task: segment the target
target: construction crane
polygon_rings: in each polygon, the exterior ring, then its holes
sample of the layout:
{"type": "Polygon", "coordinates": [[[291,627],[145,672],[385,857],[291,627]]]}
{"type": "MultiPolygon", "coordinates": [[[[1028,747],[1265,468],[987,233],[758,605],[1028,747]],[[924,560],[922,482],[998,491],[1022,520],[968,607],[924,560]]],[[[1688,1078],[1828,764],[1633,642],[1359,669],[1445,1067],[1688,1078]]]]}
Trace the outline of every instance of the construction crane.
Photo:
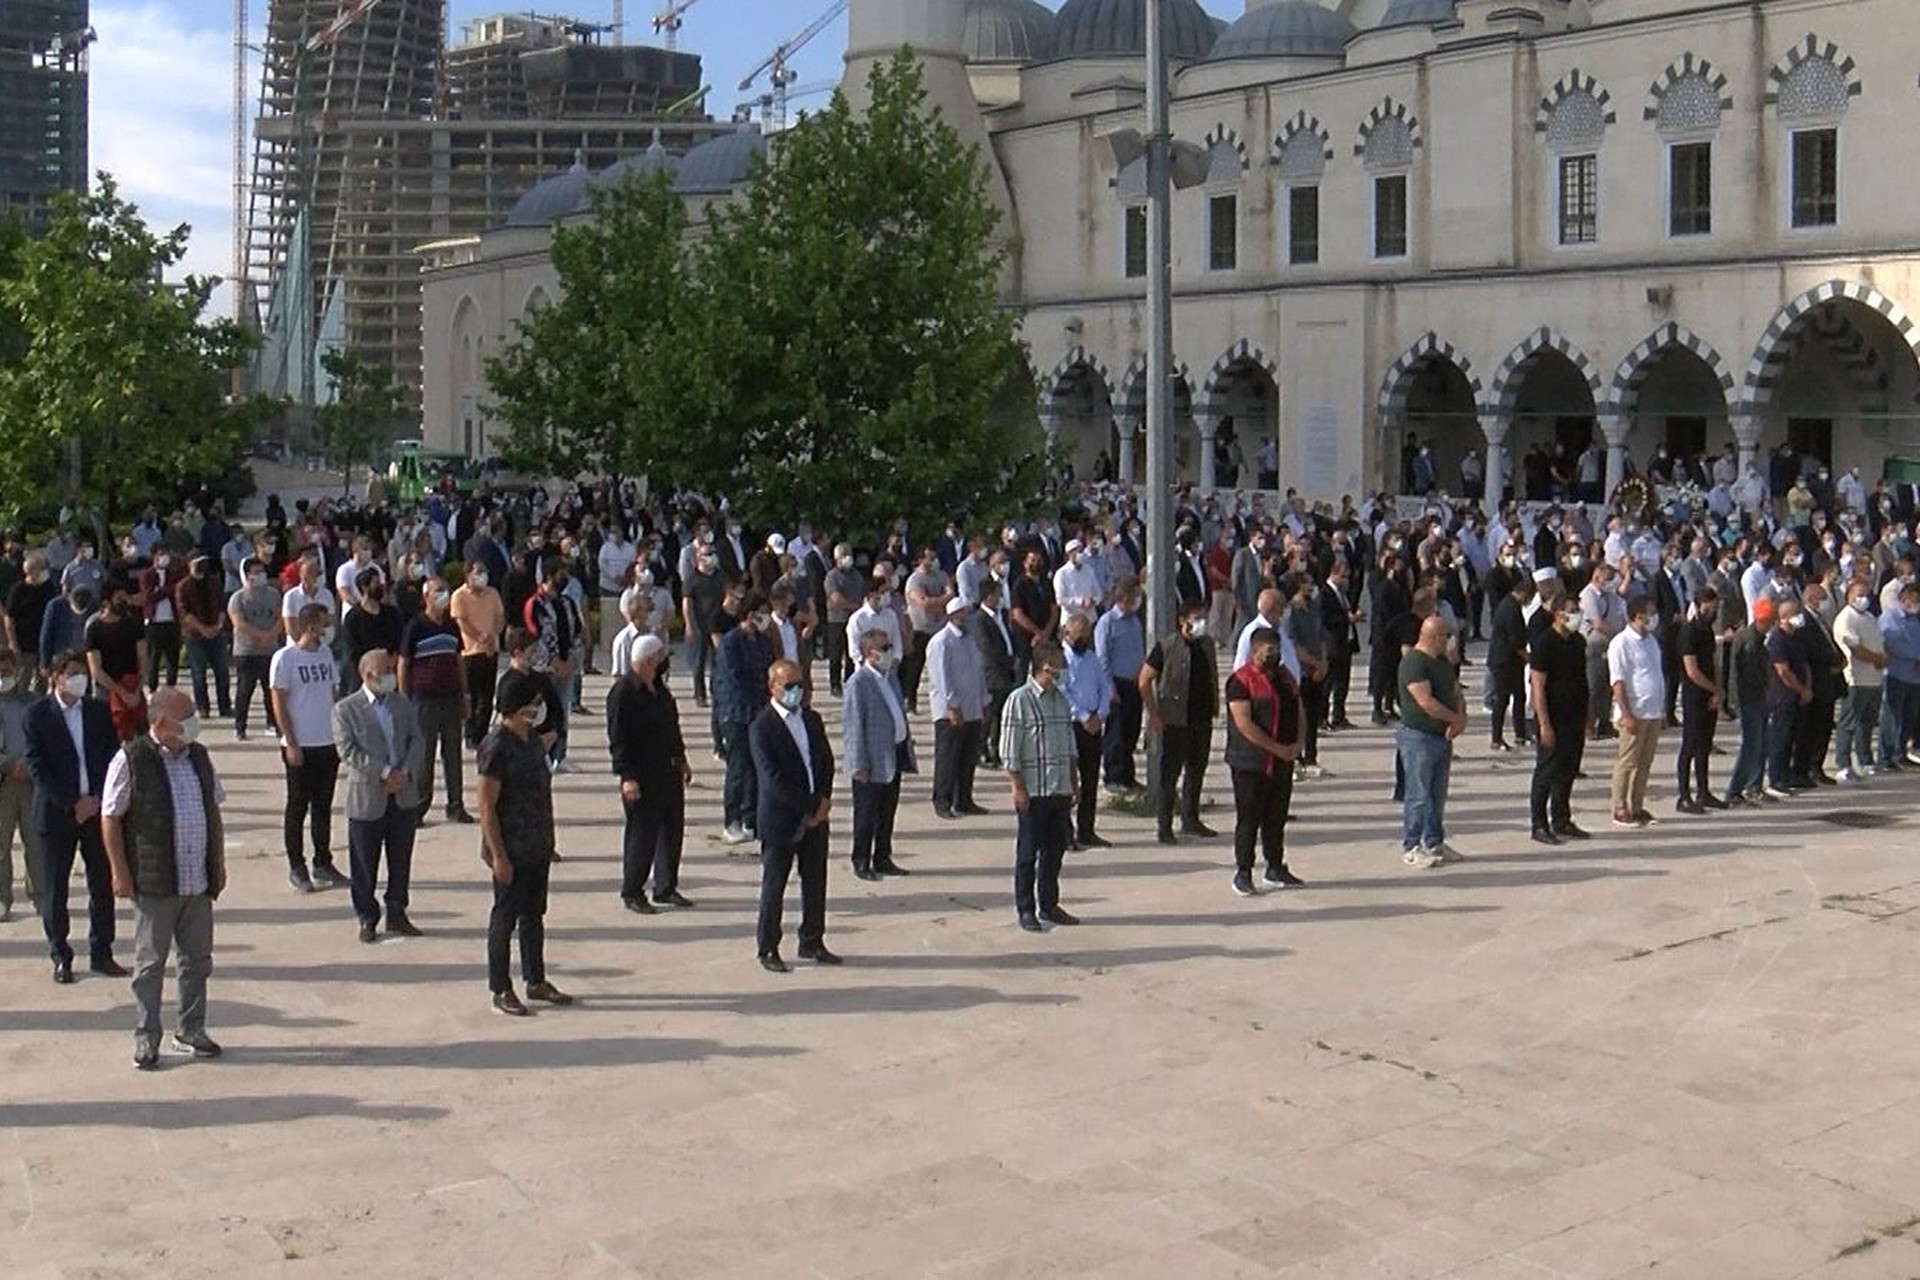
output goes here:
{"type": "Polygon", "coordinates": [[[818,36],[847,10],[849,0],[835,0],[828,10],[801,31],[776,47],[772,53],[741,80],[738,86],[740,91],[750,91],[763,74],[768,76],[768,90],[761,98],[763,116],[772,132],[786,128],[788,97],[798,74],[789,66],[789,60],[818,36]]]}
{"type": "MultiPolygon", "coordinates": [[[[757,98],[737,105],[734,118],[739,123],[750,122],[756,110],[760,113],[762,133],[775,132],[774,119],[776,100],[774,93],[766,91],[757,98]]],[[[839,89],[841,82],[837,79],[827,79],[789,87],[784,96],[785,102],[789,104],[839,89]]],[[[785,128],[784,115],[780,127],[785,128]]]]}
{"type": "Polygon", "coordinates": [[[651,24],[655,34],[661,38],[665,48],[671,51],[677,49],[678,34],[684,24],[682,15],[693,8],[701,0],[669,0],[668,4],[652,17],[651,24]]]}
{"type": "Polygon", "coordinates": [[[662,109],[661,118],[670,119],[677,117],[684,111],[703,105],[706,98],[711,91],[711,86],[704,85],[662,109]]]}

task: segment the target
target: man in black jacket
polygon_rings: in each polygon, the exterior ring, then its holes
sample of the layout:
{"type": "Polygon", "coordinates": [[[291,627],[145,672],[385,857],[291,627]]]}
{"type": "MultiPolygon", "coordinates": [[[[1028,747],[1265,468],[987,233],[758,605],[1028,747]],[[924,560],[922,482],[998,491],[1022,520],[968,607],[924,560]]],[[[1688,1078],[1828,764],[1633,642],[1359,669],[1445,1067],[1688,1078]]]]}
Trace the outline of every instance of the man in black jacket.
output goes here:
{"type": "Polygon", "coordinates": [[[1497,603],[1493,612],[1487,652],[1490,709],[1492,713],[1491,742],[1493,749],[1504,752],[1512,749],[1503,736],[1510,708],[1516,742],[1523,745],[1531,742],[1526,719],[1525,683],[1528,658],[1528,634],[1523,611],[1534,595],[1534,583],[1522,576],[1497,603]]]}
{"type": "Polygon", "coordinates": [[[632,646],[629,671],[613,684],[607,699],[607,727],[613,771],[619,778],[624,810],[622,902],[635,914],[654,914],[654,905],[647,900],[646,885],[651,873],[654,903],[691,907],[694,903],[679,893],[677,883],[685,829],[685,788],[691,777],[673,695],[658,675],[666,654],[665,643],[655,635],[645,633],[632,646]]]}
{"type": "Polygon", "coordinates": [[[87,696],[89,684],[86,657],[70,649],[55,656],[49,668],[53,692],[33,705],[26,718],[26,763],[35,788],[29,820],[41,839],[45,877],[42,919],[52,958],[54,982],[73,983],[68,897],[75,855],[83,861],[89,899],[90,969],[105,976],[124,977],[130,972],[114,960],[115,913],[109,864],[102,841],[100,814],[108,766],[119,746],[110,714],[104,701],[87,696]]]}
{"type": "Polygon", "coordinates": [[[796,664],[783,660],[773,663],[767,680],[771,701],[753,720],[747,737],[757,778],[756,828],[761,842],[762,873],[757,932],[758,963],[769,972],[786,973],[791,968],[779,955],[784,893],[797,860],[800,871],[803,915],[799,933],[799,958],[827,966],[842,962],[824,943],[829,814],[834,776],[834,761],[821,717],[805,703],[804,677],[796,664]]]}
{"type": "Polygon", "coordinates": [[[1002,587],[998,578],[986,577],[980,582],[978,603],[967,622],[967,630],[981,654],[988,695],[983,758],[989,768],[999,768],[998,743],[1002,711],[1008,697],[1017,685],[1014,634],[1002,608],[1002,587]]]}

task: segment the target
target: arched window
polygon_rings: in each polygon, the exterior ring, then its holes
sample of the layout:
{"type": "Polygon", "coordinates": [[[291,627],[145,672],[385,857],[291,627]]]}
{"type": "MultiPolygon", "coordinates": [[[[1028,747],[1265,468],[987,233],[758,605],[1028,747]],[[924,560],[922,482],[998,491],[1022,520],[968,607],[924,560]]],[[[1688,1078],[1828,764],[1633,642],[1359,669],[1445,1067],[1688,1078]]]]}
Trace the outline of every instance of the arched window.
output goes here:
{"type": "Polygon", "coordinates": [[[1683,75],[1665,88],[1655,111],[1656,127],[1666,147],[1666,232],[1674,237],[1711,235],[1712,227],[1714,137],[1721,124],[1725,106],[1721,90],[1701,71],[1683,75]]]}
{"type": "Polygon", "coordinates": [[[1405,258],[1409,253],[1409,206],[1410,174],[1416,143],[1414,132],[1408,120],[1398,115],[1387,115],[1376,121],[1368,133],[1362,149],[1363,164],[1369,176],[1372,192],[1372,254],[1377,259],[1405,258]]]}
{"type": "Polygon", "coordinates": [[[1577,88],[1563,94],[1552,109],[1548,120],[1547,141],[1553,160],[1555,177],[1557,242],[1561,247],[1591,245],[1598,239],[1599,153],[1608,123],[1606,108],[1591,89],[1577,88]]]}
{"type": "Polygon", "coordinates": [[[1276,159],[1276,165],[1284,192],[1286,262],[1296,266],[1317,264],[1320,258],[1320,185],[1324,177],[1327,161],[1326,141],[1320,133],[1303,128],[1293,133],[1281,146],[1276,159]]]}
{"type": "Polygon", "coordinates": [[[1207,263],[1209,271],[1228,272],[1237,270],[1239,234],[1238,199],[1246,168],[1245,158],[1237,139],[1230,133],[1217,129],[1207,140],[1210,144],[1209,165],[1205,186],[1207,215],[1207,263]]]}
{"type": "Polygon", "coordinates": [[[1840,219],[1839,193],[1840,127],[1852,97],[1862,92],[1851,59],[1842,59],[1838,48],[1811,35],[1771,71],[1772,89],[1767,98],[1787,128],[1789,225],[1799,230],[1837,226],[1840,219]]]}

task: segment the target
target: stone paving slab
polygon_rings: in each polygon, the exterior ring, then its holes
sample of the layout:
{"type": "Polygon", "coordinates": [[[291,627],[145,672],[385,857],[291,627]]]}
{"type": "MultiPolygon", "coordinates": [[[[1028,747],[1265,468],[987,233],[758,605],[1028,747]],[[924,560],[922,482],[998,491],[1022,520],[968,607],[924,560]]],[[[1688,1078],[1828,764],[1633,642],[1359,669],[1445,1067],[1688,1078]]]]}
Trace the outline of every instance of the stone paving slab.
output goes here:
{"type": "MultiPolygon", "coordinates": [[[[1621,833],[1606,827],[1604,748],[1575,799],[1595,841],[1546,850],[1525,839],[1525,761],[1462,745],[1449,827],[1469,863],[1420,873],[1399,864],[1386,731],[1365,729],[1327,740],[1328,779],[1298,788],[1290,860],[1311,886],[1244,902],[1229,893],[1227,840],[1156,846],[1149,821],[1103,816],[1117,849],[1069,856],[1064,902],[1088,923],[1034,938],[1012,927],[1009,806],[996,780],[982,779],[991,818],[936,822],[924,775],[907,783],[899,845],[912,877],[869,886],[845,870],[846,801],[838,809],[828,937],[848,965],[770,977],[752,963],[756,865],[717,844],[719,767],[699,759],[684,884],[697,909],[636,919],[618,904],[619,810],[594,715],[573,736],[584,772],[559,778],[564,849],[547,930],[552,972],[583,1004],[513,1023],[487,1010],[483,958],[487,888],[471,829],[429,826],[418,845],[413,915],[428,937],[360,946],[344,893],[291,896],[279,854],[279,772],[271,744],[208,734],[232,797],[234,886],[219,908],[211,1024],[228,1057],[134,1073],[125,983],[50,984],[35,925],[0,925],[0,1278],[126,1277],[163,1268],[234,1277],[424,1276],[975,1278],[1443,1277],[1480,1280],[1669,1275],[1689,1280],[1920,1276],[1920,874],[1913,818],[1920,771],[1750,812],[1621,833]]],[[[1231,824],[1218,762],[1209,773],[1215,826],[1231,824]]],[[[1664,765],[1652,803],[1671,809],[1664,765]]]]}

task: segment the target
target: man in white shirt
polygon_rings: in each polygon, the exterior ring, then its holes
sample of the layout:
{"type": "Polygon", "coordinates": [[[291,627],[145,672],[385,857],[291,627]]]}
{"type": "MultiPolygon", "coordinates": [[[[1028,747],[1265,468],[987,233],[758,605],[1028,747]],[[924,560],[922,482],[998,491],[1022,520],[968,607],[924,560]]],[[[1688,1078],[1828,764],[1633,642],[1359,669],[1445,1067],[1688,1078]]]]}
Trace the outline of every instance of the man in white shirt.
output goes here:
{"type": "Polygon", "coordinates": [[[898,656],[905,653],[899,612],[892,605],[892,584],[889,576],[877,571],[869,581],[864,603],[848,620],[845,630],[848,653],[859,653],[860,637],[870,630],[880,630],[886,634],[893,653],[898,656]]]}
{"type": "MultiPolygon", "coordinates": [[[[612,656],[612,646],[625,621],[619,604],[637,557],[635,545],[628,539],[622,521],[612,521],[597,556],[601,646],[612,656]]],[[[617,678],[626,673],[629,668],[616,660],[608,669],[617,678]]]]}
{"type": "Polygon", "coordinates": [[[362,601],[358,583],[362,572],[370,568],[378,574],[382,583],[386,582],[385,572],[374,562],[372,541],[363,535],[354,539],[351,558],[340,566],[335,575],[334,587],[335,593],[350,608],[358,607],[362,601]]]}
{"type": "Polygon", "coordinates": [[[1262,589],[1257,599],[1255,616],[1241,632],[1238,640],[1232,669],[1237,671],[1250,661],[1252,640],[1257,631],[1274,630],[1280,635],[1281,663],[1294,677],[1297,684],[1301,678],[1301,668],[1297,649],[1291,637],[1280,625],[1286,615],[1286,598],[1281,591],[1272,588],[1262,589]]]}
{"type": "Polygon", "coordinates": [[[1612,641],[1626,630],[1629,612],[1618,590],[1618,571],[1612,564],[1602,563],[1593,567],[1589,583],[1579,594],[1582,619],[1581,629],[1587,645],[1587,669],[1589,685],[1589,714],[1593,721],[1592,730],[1596,738],[1612,737],[1615,733],[1607,718],[1609,676],[1608,657],[1612,641]]]}
{"type": "Polygon", "coordinates": [[[1611,785],[1612,820],[1617,827],[1645,827],[1656,821],[1645,807],[1645,794],[1664,722],[1666,689],[1660,645],[1653,633],[1657,612],[1652,596],[1642,596],[1627,607],[1627,626],[1608,646],[1607,661],[1619,734],[1619,747],[1611,785]]]}
{"type": "Polygon", "coordinates": [[[927,668],[930,681],[929,710],[934,722],[935,742],[933,801],[936,815],[944,819],[983,814],[986,810],[974,802],[974,779],[984,740],[986,714],[989,702],[982,653],[966,630],[970,606],[956,598],[947,604],[945,623],[928,644],[927,668]]]}
{"type": "Polygon", "coordinates": [[[290,644],[277,651],[270,666],[269,684],[282,744],[286,781],[286,802],[283,821],[290,887],[301,894],[349,883],[335,867],[331,850],[332,803],[341,761],[334,740],[332,714],[337,673],[332,655],[321,639],[330,625],[326,606],[314,602],[289,621],[290,644]],[[302,827],[310,819],[313,848],[312,870],[309,874],[302,842],[302,827]]]}
{"type": "Polygon", "coordinates": [[[1838,770],[1834,778],[1843,785],[1857,782],[1871,770],[1875,752],[1875,736],[1880,719],[1886,661],[1885,645],[1878,619],[1871,613],[1872,590],[1867,580],[1850,580],[1846,588],[1846,605],[1835,618],[1831,630],[1837,647],[1847,663],[1846,675],[1847,689],[1838,720],[1835,748],[1838,770]]]}
{"type": "Polygon", "coordinates": [[[1066,546],[1067,561],[1053,575],[1052,583],[1062,622],[1069,617],[1086,617],[1090,622],[1097,616],[1101,601],[1101,590],[1098,576],[1088,561],[1086,545],[1079,539],[1071,539],[1066,546]]]}

